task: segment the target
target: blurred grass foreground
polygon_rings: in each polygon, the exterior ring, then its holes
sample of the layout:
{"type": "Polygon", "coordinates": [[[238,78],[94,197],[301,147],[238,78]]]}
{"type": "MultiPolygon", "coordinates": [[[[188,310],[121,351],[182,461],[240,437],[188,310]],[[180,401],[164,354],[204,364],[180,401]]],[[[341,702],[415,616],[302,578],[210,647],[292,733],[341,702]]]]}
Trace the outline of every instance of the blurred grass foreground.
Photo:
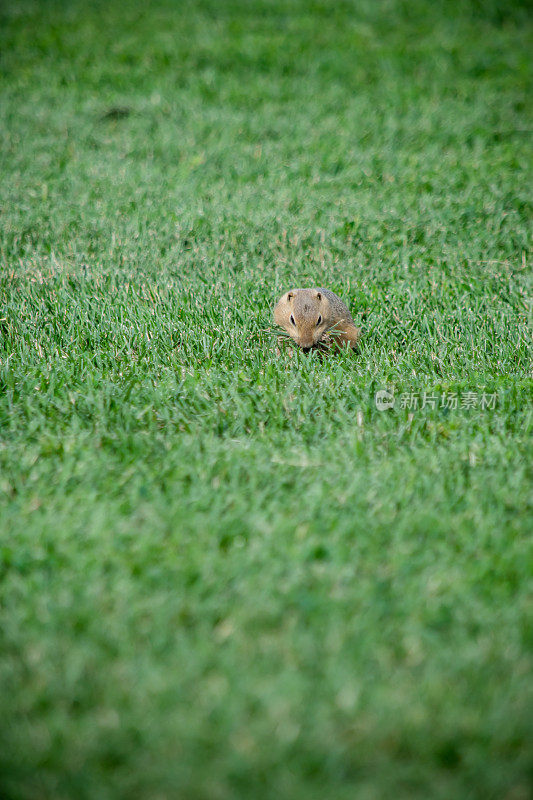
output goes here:
{"type": "Polygon", "coordinates": [[[91,3],[5,0],[0,10],[0,796],[8,800],[233,800],[530,799],[532,777],[532,653],[531,156],[532,17],[530,3],[483,0],[219,0],[91,3]],[[298,285],[328,286],[345,299],[365,333],[359,351],[329,359],[277,351],[269,329],[272,304],[282,291],[298,285]],[[375,404],[378,391],[392,398],[386,408],[375,404]]]}

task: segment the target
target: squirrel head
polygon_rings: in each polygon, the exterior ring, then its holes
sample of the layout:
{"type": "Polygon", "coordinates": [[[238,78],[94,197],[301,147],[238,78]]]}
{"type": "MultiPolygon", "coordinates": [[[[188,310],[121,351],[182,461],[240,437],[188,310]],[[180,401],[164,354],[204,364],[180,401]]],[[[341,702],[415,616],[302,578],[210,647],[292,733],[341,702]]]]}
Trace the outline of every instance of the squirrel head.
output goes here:
{"type": "Polygon", "coordinates": [[[315,289],[292,289],[283,295],[274,308],[274,320],[276,324],[283,328],[300,347],[306,352],[320,341],[327,329],[330,316],[328,299],[319,291],[315,289]]]}

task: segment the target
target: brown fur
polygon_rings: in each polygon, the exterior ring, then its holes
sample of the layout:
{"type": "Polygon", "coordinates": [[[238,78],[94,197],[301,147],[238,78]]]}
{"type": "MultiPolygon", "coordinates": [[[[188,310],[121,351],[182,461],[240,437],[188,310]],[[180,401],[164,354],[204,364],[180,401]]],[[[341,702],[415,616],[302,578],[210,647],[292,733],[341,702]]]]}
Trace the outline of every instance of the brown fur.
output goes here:
{"type": "Polygon", "coordinates": [[[292,289],[281,297],[274,309],[274,321],[305,351],[330,340],[338,346],[355,347],[360,337],[360,330],[356,327],[346,304],[330,290],[322,288],[292,289]]]}

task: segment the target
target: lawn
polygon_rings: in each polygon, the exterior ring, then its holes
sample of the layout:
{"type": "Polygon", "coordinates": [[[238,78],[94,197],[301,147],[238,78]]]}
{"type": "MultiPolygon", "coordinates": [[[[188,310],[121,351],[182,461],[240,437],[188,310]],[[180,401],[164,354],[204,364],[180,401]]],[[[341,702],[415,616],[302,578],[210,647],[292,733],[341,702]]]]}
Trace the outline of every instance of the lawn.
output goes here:
{"type": "Polygon", "coordinates": [[[0,796],[16,800],[529,800],[533,775],[533,566],[531,292],[531,133],[533,20],[526,3],[491,0],[230,0],[73,2],[6,0],[0,13],[0,796]],[[281,291],[303,285],[330,287],[347,302],[364,333],[359,350],[328,357],[276,349],[270,312],[281,291]],[[374,395],[384,389],[394,396],[394,407],[379,411],[374,395]]]}

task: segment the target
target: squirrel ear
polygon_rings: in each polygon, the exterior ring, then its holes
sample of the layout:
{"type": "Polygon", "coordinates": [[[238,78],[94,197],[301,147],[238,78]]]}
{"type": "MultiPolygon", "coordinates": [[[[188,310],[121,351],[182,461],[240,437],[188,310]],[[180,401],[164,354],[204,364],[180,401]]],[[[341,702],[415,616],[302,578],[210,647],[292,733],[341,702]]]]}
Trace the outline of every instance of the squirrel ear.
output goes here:
{"type": "Polygon", "coordinates": [[[317,292],[317,299],[319,302],[322,298],[322,296],[320,292],[317,292]]]}
{"type": "Polygon", "coordinates": [[[293,292],[289,292],[287,295],[287,301],[291,301],[293,297],[293,292]]]}

